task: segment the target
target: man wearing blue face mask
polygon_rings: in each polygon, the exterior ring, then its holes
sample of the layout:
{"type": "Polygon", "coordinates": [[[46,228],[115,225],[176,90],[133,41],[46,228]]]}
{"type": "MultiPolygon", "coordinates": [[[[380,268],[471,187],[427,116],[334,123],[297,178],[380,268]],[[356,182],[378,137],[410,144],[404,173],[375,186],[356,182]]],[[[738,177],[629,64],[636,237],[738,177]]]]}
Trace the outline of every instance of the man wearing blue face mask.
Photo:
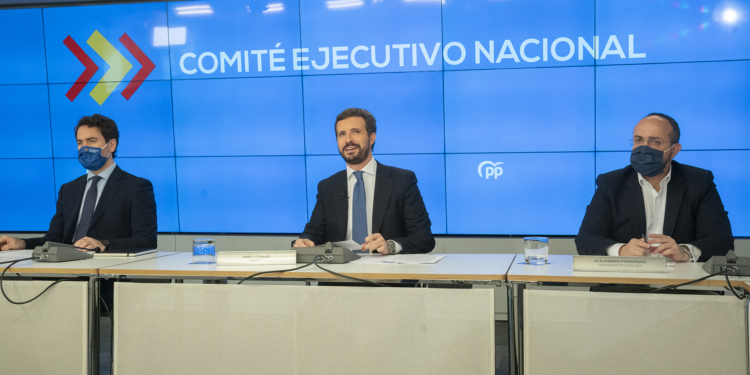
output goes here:
{"type": "Polygon", "coordinates": [[[630,159],[631,165],[622,169],[599,175],[596,181],[598,187],[587,210],[575,241],[578,253],[584,255],[635,256],[660,255],[679,262],[690,261],[706,261],[715,255],[724,255],[735,246],[729,220],[713,180],[713,175],[710,171],[678,163],[673,160],[682,148],[679,142],[680,130],[676,121],[665,114],[653,113],[640,120],[633,131],[633,146],[630,159]]]}
{"type": "Polygon", "coordinates": [[[119,143],[119,134],[115,121],[98,114],[80,118],[75,130],[75,134],[78,145],[78,159],[82,166],[87,170],[87,174],[61,186],[56,206],[56,212],[52,219],[47,234],[43,237],[23,240],[7,236],[0,237],[0,250],[31,249],[48,241],[67,243],[81,248],[90,249],[98,248],[102,251],[117,251],[121,249],[157,248],[157,224],[156,207],[152,185],[150,181],[132,175],[120,169],[114,161],[119,143]]]}

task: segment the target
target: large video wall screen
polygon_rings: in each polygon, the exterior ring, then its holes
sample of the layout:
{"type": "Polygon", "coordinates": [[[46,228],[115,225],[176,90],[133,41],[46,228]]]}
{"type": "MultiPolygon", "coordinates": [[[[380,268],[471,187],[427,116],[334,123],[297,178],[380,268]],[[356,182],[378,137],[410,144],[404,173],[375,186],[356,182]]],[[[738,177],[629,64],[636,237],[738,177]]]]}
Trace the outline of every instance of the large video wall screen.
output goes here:
{"type": "Polygon", "coordinates": [[[719,1],[587,0],[474,1],[404,0],[240,1],[226,0],[0,10],[0,60],[0,131],[3,135],[0,164],[7,181],[0,190],[0,201],[9,214],[0,218],[0,231],[46,231],[60,185],[86,173],[78,163],[73,128],[81,116],[100,113],[116,120],[121,132],[116,162],[126,171],[152,180],[156,192],[159,232],[260,233],[300,233],[314,206],[318,182],[345,167],[337,149],[334,133],[335,116],[348,106],[370,109],[378,121],[375,157],[379,162],[415,171],[436,234],[509,235],[575,235],[594,191],[596,175],[627,166],[633,125],[648,112],[665,112],[679,121],[682,130],[680,162],[712,170],[736,236],[750,236],[750,202],[746,199],[750,182],[750,18],[750,0],[719,1]]]}

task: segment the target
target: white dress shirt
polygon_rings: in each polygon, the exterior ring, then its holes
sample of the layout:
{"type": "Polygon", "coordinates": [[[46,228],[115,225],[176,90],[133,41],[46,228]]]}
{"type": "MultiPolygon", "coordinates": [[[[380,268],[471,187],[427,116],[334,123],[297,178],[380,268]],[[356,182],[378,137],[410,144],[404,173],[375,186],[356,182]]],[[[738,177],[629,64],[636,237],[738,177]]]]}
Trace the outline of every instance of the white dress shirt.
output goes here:
{"type": "MultiPolygon", "coordinates": [[[[657,192],[655,188],[638,172],[638,180],[642,190],[644,201],[647,225],[647,233],[645,233],[647,237],[652,234],[663,234],[664,219],[665,215],[667,196],[668,184],[671,179],[671,165],[669,172],[660,182],[660,190],[657,192]]],[[[619,248],[626,244],[622,243],[618,243],[607,248],[607,254],[610,256],[619,256],[619,248]]],[[[685,244],[692,253],[694,262],[701,256],[701,250],[690,244],[685,244]]]]}
{"type": "MultiPolygon", "coordinates": [[[[113,164],[101,172],[98,176],[102,178],[97,182],[97,192],[96,203],[98,206],[98,202],[102,194],[104,187],[117,164],[113,162],[113,164]]],[[[97,175],[92,171],[87,169],[87,182],[86,187],[83,193],[83,197],[81,205],[79,209],[79,213],[75,233],[77,232],[78,227],[85,202],[85,198],[88,191],[92,183],[91,177],[97,175]]]]}
{"type": "MultiPolygon", "coordinates": [[[[374,202],[375,185],[376,179],[377,163],[374,157],[362,170],[362,175],[365,191],[366,206],[367,228],[368,236],[372,234],[372,217],[374,202]]],[[[347,177],[348,212],[347,223],[346,240],[352,240],[352,223],[353,201],[353,195],[354,187],[357,182],[356,176],[352,173],[356,172],[347,165],[346,171],[347,177]]],[[[394,241],[396,245],[396,253],[400,252],[402,248],[400,244],[394,241]]]]}

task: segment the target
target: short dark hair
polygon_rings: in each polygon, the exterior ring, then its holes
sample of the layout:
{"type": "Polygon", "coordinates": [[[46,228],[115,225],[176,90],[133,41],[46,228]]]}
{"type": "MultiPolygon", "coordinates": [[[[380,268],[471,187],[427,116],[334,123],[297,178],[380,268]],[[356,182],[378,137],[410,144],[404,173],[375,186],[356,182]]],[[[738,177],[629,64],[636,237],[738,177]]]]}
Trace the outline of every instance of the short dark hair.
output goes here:
{"type": "Polygon", "coordinates": [[[670,140],[673,144],[675,143],[679,143],[680,137],[680,129],[678,123],[671,117],[665,114],[659,113],[651,113],[644,117],[645,118],[652,116],[656,116],[668,121],[672,128],[672,135],[670,140]]]}
{"type": "MultiPolygon", "coordinates": [[[[114,138],[119,146],[119,132],[116,123],[111,119],[99,114],[94,114],[90,116],[83,116],[75,127],[74,134],[77,138],[77,131],[82,126],[95,127],[99,129],[106,143],[107,142],[114,138]]],[[[113,152],[113,158],[116,157],[116,152],[113,152]]]]}
{"type": "MultiPolygon", "coordinates": [[[[368,137],[377,130],[376,121],[375,117],[368,111],[364,109],[352,107],[345,110],[338,114],[334,125],[335,132],[337,123],[348,118],[353,117],[358,117],[362,118],[365,122],[365,129],[367,133],[368,137]]],[[[374,151],[374,142],[371,146],[374,151]]]]}

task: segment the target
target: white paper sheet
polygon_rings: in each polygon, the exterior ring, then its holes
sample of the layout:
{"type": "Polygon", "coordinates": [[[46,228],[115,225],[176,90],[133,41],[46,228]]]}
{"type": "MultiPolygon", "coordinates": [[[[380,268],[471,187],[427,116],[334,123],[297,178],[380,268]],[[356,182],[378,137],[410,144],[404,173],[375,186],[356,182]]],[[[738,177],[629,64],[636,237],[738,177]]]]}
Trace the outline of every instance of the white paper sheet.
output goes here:
{"type": "MultiPolygon", "coordinates": [[[[0,258],[15,258],[18,256],[18,252],[24,250],[7,250],[5,251],[0,251],[0,258]]],[[[32,253],[29,253],[29,257],[30,255],[32,253]]]]}
{"type": "Polygon", "coordinates": [[[382,256],[378,254],[369,255],[367,253],[363,254],[359,254],[362,258],[352,261],[352,263],[357,263],[380,264],[395,264],[393,263],[387,263],[383,260],[389,256],[382,256]]]}
{"type": "Polygon", "coordinates": [[[412,264],[434,264],[443,259],[445,255],[416,254],[396,254],[398,255],[387,256],[383,257],[385,263],[412,264]]]}
{"type": "Polygon", "coordinates": [[[333,244],[350,250],[353,251],[361,251],[362,249],[362,245],[361,245],[356,242],[352,240],[346,240],[348,241],[343,241],[333,242],[333,244]]]}

